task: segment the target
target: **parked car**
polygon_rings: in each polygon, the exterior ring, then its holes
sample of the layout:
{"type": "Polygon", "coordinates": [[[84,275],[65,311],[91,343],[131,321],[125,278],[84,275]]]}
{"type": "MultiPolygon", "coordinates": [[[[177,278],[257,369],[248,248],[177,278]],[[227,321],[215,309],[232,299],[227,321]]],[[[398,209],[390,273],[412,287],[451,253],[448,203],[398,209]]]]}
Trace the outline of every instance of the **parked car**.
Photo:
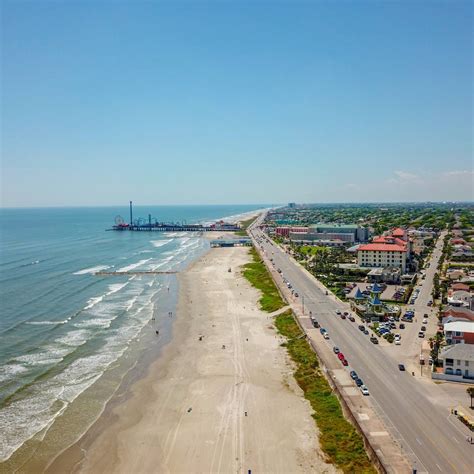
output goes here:
{"type": "Polygon", "coordinates": [[[348,312],[344,312],[343,314],[344,316],[348,316],[350,314],[348,312]]]}
{"type": "Polygon", "coordinates": [[[421,331],[426,331],[426,326],[421,326],[421,331]]]}
{"type": "Polygon", "coordinates": [[[320,333],[322,334],[326,333],[326,329],[324,328],[320,328],[320,333]]]}
{"type": "Polygon", "coordinates": [[[405,329],[405,324],[401,323],[399,326],[399,329],[405,329]]]}
{"type": "Polygon", "coordinates": [[[295,297],[299,297],[299,295],[296,291],[294,295],[295,297]]]}
{"type": "Polygon", "coordinates": [[[341,316],[341,319],[346,319],[346,317],[343,313],[341,316]]]}
{"type": "Polygon", "coordinates": [[[368,388],[364,385],[363,384],[360,388],[361,391],[364,396],[368,396],[369,394],[368,388]]]}
{"type": "Polygon", "coordinates": [[[354,370],[350,372],[350,375],[353,380],[354,378],[354,380],[358,378],[358,375],[357,374],[354,370]]]}
{"type": "Polygon", "coordinates": [[[344,366],[348,366],[348,361],[346,359],[342,359],[341,361],[343,365],[344,366]]]}
{"type": "Polygon", "coordinates": [[[324,339],[328,340],[329,338],[329,336],[327,332],[326,331],[323,335],[324,339]]]}
{"type": "Polygon", "coordinates": [[[338,352],[337,355],[338,353],[338,357],[341,361],[342,360],[345,358],[343,354],[344,353],[338,352]]]}
{"type": "Polygon", "coordinates": [[[358,326],[359,330],[364,331],[365,330],[365,326],[364,325],[360,325],[358,326]]]}
{"type": "Polygon", "coordinates": [[[355,382],[358,387],[361,387],[363,385],[363,381],[359,378],[355,379],[355,382]]]}
{"type": "Polygon", "coordinates": [[[355,319],[352,315],[347,318],[352,322],[355,322],[355,319]]]}
{"type": "Polygon", "coordinates": [[[426,318],[422,320],[422,324],[424,324],[424,325],[428,323],[428,321],[426,318]]]}
{"type": "Polygon", "coordinates": [[[336,310],[336,314],[339,315],[341,314],[341,311],[340,310],[336,310]]]}
{"type": "Polygon", "coordinates": [[[365,328],[363,332],[365,335],[369,335],[369,331],[365,328]]]}
{"type": "Polygon", "coordinates": [[[374,336],[373,335],[370,339],[370,341],[374,344],[379,344],[379,343],[378,339],[374,336]]]}
{"type": "Polygon", "coordinates": [[[398,367],[400,371],[404,371],[406,370],[404,364],[398,364],[398,367]]]}
{"type": "Polygon", "coordinates": [[[422,331],[421,330],[418,334],[419,339],[420,338],[424,338],[425,337],[425,333],[422,331]]]}
{"type": "Polygon", "coordinates": [[[319,328],[320,326],[319,322],[315,320],[313,320],[313,325],[315,328],[319,328]]]}
{"type": "Polygon", "coordinates": [[[333,351],[335,354],[339,354],[340,352],[339,348],[336,346],[334,346],[333,349],[333,351]]]}

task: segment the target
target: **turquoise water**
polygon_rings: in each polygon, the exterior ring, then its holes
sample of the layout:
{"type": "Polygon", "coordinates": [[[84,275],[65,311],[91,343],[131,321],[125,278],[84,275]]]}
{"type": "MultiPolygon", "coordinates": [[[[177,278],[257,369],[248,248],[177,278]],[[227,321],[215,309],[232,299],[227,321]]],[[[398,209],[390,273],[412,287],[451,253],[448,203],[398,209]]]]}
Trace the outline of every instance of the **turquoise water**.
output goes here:
{"type": "MultiPolygon", "coordinates": [[[[93,385],[126,351],[155,315],[157,328],[165,315],[156,310],[172,298],[169,289],[172,276],[139,276],[101,277],[93,274],[100,270],[120,271],[131,270],[180,270],[208,248],[208,242],[197,234],[149,232],[105,232],[114,222],[115,216],[121,214],[127,220],[128,208],[25,209],[0,211],[0,297],[1,305],[0,328],[0,425],[2,429],[0,440],[0,461],[8,459],[24,442],[45,429],[83,392],[93,385]]],[[[210,222],[219,218],[244,214],[263,206],[171,206],[161,207],[134,208],[134,217],[146,217],[149,212],[160,221],[210,222]]]]}

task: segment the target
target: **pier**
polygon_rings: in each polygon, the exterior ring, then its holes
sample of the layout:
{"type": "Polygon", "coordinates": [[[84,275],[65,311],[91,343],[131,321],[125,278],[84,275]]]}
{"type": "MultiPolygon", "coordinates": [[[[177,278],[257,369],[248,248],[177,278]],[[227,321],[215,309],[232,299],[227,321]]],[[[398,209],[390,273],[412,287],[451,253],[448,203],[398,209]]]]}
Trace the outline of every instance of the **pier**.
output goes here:
{"type": "Polygon", "coordinates": [[[93,274],[96,276],[121,276],[125,275],[129,276],[144,275],[148,275],[171,274],[175,274],[179,272],[175,271],[114,271],[100,271],[93,274]]]}
{"type": "Polygon", "coordinates": [[[227,223],[222,220],[210,225],[179,223],[173,223],[159,222],[149,214],[147,219],[141,218],[133,219],[133,204],[130,200],[130,214],[129,223],[126,223],[124,219],[120,216],[116,216],[115,220],[115,224],[112,228],[106,230],[121,231],[140,231],[171,232],[205,232],[218,231],[222,232],[226,231],[233,232],[241,230],[240,225],[233,223],[227,223]]]}

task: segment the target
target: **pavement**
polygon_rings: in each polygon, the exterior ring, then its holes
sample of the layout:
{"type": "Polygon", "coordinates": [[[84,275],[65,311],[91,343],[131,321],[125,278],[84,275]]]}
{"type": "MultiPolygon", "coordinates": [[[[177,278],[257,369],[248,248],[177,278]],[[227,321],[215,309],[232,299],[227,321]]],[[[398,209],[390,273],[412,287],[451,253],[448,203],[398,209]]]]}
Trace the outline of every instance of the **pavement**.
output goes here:
{"type": "MultiPolygon", "coordinates": [[[[465,426],[455,420],[443,404],[435,403],[438,398],[446,397],[446,393],[436,384],[413,377],[409,371],[399,372],[396,359],[415,349],[419,350],[419,342],[406,345],[400,354],[391,354],[386,347],[371,344],[366,336],[357,328],[358,324],[336,317],[335,310],[349,311],[347,304],[342,302],[330,293],[326,296],[326,288],[293,259],[277,246],[265,239],[259,245],[254,239],[265,236],[257,227],[263,216],[251,226],[250,232],[255,243],[263,253],[265,262],[281,288],[285,288],[281,275],[275,271],[279,268],[300,295],[293,304],[306,314],[310,311],[329,332],[331,344],[336,345],[343,351],[350,364],[346,371],[355,370],[362,377],[370,392],[368,399],[373,409],[383,421],[392,437],[399,444],[404,455],[417,473],[455,473],[466,474],[474,472],[474,445],[467,444],[466,439],[470,433],[465,426]],[[269,258],[274,258],[275,266],[271,265],[269,258]]],[[[430,291],[430,285],[423,283],[424,291],[420,292],[415,309],[423,303],[430,291]]],[[[424,282],[430,282],[436,269],[433,262],[424,282]]],[[[421,320],[416,320],[411,330],[418,332],[415,324],[421,326],[421,320]]]]}

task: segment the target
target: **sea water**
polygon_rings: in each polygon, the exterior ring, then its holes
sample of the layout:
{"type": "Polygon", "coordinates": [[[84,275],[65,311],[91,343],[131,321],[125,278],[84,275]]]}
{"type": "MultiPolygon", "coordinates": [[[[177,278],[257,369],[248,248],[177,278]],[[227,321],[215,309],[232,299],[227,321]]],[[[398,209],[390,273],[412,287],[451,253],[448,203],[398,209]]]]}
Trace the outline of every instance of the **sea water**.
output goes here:
{"type": "MultiPolygon", "coordinates": [[[[0,423],[0,462],[6,461],[29,440],[43,438],[58,417],[64,414],[75,400],[118,364],[140,335],[146,325],[154,324],[159,327],[167,317],[173,295],[169,287],[175,285],[172,275],[97,276],[99,271],[180,271],[210,247],[208,241],[197,233],[173,232],[108,232],[118,215],[127,216],[128,208],[104,208],[5,209],[0,212],[0,423]]],[[[241,216],[263,206],[166,206],[134,209],[135,216],[146,216],[149,212],[160,221],[196,223],[208,222],[227,216],[241,216]]]]}

